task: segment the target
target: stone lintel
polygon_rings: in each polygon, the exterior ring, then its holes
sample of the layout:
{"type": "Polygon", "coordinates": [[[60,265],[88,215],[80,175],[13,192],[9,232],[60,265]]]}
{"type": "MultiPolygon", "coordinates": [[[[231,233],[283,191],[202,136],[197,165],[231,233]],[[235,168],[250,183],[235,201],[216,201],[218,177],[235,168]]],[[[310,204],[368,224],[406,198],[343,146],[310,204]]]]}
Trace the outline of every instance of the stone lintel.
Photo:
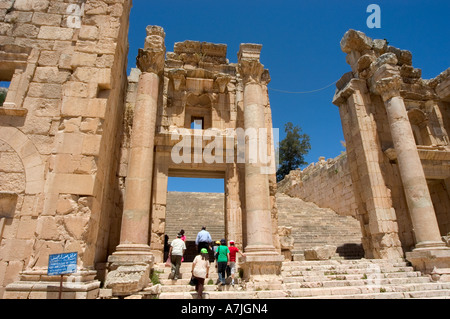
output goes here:
{"type": "Polygon", "coordinates": [[[174,45],[174,53],[178,55],[185,53],[192,54],[196,53],[210,56],[221,57],[225,58],[227,51],[227,44],[219,44],[207,42],[194,41],[190,40],[187,40],[182,42],[176,42],[174,45]]]}

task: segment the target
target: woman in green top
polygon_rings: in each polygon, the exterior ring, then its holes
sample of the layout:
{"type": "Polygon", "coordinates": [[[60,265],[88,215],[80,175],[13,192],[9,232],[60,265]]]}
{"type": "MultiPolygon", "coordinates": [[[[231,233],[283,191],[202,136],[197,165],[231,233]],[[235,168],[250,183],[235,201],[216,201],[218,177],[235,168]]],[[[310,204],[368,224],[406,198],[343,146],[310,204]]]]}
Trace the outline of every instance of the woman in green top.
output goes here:
{"type": "Polygon", "coordinates": [[[225,285],[225,281],[226,277],[225,275],[226,269],[230,259],[229,256],[230,251],[226,245],[226,241],[227,240],[223,239],[220,241],[220,245],[217,249],[218,257],[217,256],[218,268],[219,284],[221,284],[225,285]]]}

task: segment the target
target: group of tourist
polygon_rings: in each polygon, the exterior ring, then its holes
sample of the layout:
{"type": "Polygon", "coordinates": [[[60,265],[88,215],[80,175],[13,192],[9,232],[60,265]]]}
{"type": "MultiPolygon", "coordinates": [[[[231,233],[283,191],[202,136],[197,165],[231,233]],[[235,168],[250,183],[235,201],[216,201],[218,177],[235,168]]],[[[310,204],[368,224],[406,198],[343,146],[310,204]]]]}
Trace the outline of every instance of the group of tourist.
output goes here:
{"type": "MultiPolygon", "coordinates": [[[[227,246],[227,242],[224,238],[214,243],[210,235],[205,226],[203,226],[201,231],[197,235],[195,242],[198,254],[193,260],[191,273],[194,280],[198,298],[202,298],[205,279],[209,277],[209,271],[210,267],[209,254],[211,248],[212,250],[218,273],[218,279],[216,284],[220,285],[235,284],[236,262],[236,257],[237,253],[244,256],[235,245],[233,240],[229,240],[229,246],[227,246]]],[[[171,262],[171,273],[168,278],[176,280],[180,277],[180,268],[186,248],[184,230],[181,230],[176,237],[171,243],[169,247],[168,242],[168,238],[166,235],[166,244],[168,248],[168,256],[167,260],[171,262]]]]}

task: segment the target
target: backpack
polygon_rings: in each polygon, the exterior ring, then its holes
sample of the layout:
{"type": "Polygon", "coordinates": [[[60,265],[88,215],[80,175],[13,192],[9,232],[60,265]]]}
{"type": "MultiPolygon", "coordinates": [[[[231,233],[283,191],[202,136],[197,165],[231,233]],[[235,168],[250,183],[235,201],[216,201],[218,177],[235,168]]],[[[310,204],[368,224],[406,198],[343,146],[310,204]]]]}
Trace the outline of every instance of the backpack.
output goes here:
{"type": "Polygon", "coordinates": [[[214,259],[217,260],[218,259],[219,251],[220,246],[217,246],[217,249],[214,255],[214,259]]]}

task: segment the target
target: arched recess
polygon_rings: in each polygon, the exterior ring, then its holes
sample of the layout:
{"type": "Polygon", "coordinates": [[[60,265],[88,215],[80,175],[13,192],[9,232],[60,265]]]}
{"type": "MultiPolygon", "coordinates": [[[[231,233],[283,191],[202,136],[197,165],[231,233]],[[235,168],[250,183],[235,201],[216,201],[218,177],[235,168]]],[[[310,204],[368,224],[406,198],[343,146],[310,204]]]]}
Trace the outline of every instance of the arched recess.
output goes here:
{"type": "Polygon", "coordinates": [[[422,111],[418,109],[411,109],[408,113],[409,121],[410,121],[414,136],[417,145],[431,146],[433,143],[431,134],[428,125],[428,120],[426,114],[422,111]]]}
{"type": "Polygon", "coordinates": [[[23,133],[18,129],[13,127],[5,126],[0,128],[0,139],[12,147],[19,156],[23,164],[25,171],[25,194],[29,195],[43,193],[44,189],[45,175],[45,166],[37,149],[33,142],[23,133]]]}

